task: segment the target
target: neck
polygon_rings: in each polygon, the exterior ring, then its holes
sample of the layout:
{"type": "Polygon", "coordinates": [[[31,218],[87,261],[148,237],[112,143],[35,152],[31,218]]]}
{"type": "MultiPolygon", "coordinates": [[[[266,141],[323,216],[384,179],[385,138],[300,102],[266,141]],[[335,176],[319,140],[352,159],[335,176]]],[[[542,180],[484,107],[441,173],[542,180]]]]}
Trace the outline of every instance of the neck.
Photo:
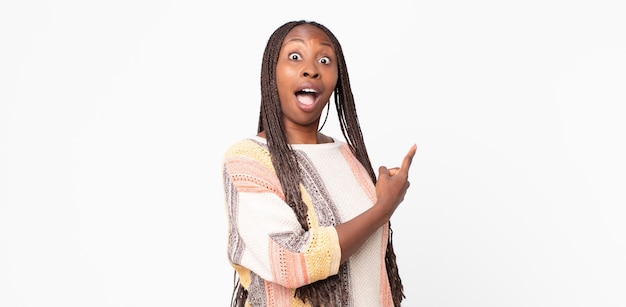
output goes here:
{"type": "Polygon", "coordinates": [[[320,137],[321,133],[318,132],[318,123],[317,121],[308,125],[296,125],[289,122],[284,122],[284,127],[287,140],[288,144],[316,144],[320,143],[320,137]]]}
{"type": "Polygon", "coordinates": [[[315,131],[311,133],[296,133],[288,131],[287,132],[287,140],[289,144],[317,144],[321,143],[320,141],[322,134],[317,131],[315,131]]]}

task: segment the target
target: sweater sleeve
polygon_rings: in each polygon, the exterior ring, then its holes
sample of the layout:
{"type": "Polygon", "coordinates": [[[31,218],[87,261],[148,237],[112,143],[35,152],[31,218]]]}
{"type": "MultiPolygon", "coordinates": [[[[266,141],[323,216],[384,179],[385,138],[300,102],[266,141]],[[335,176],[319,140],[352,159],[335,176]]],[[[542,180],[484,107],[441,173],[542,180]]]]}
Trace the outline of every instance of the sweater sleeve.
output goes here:
{"type": "Polygon", "coordinates": [[[239,272],[249,270],[267,281],[279,284],[287,288],[296,288],[337,274],[339,269],[341,253],[335,227],[321,227],[313,224],[308,231],[302,229],[293,210],[287,205],[278,179],[271,164],[271,159],[266,148],[250,140],[246,140],[233,145],[227,150],[223,165],[225,195],[229,224],[228,256],[231,263],[239,272]]]}

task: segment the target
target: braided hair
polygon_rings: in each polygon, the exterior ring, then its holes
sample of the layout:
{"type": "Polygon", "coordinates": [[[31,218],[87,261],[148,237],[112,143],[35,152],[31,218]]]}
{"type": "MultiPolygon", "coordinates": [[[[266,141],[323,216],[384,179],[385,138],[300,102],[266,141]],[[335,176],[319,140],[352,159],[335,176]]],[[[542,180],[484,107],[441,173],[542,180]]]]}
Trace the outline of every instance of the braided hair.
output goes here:
{"type": "MultiPolygon", "coordinates": [[[[315,26],[324,31],[331,41],[337,57],[338,73],[338,79],[334,92],[334,99],[342,133],[350,149],[357,159],[365,168],[375,185],[377,180],[368,155],[359,123],[349,80],[347,68],[341,46],[334,34],[326,27],[316,22],[300,20],[287,22],[275,30],[268,40],[263,56],[261,71],[261,105],[257,132],[265,132],[266,139],[272,162],[284,193],[286,202],[295,213],[301,226],[305,230],[309,230],[309,223],[306,205],[302,199],[301,193],[299,188],[300,178],[299,166],[294,153],[288,143],[282,120],[282,114],[276,79],[276,66],[283,41],[287,34],[296,26],[306,24],[315,26]]],[[[348,293],[342,286],[338,274],[296,289],[296,296],[314,306],[340,306],[347,302],[348,293]]],[[[405,296],[403,292],[403,286],[397,269],[396,258],[392,244],[392,232],[389,228],[389,236],[386,250],[385,263],[394,304],[398,307],[405,296]]],[[[248,294],[235,275],[235,287],[230,306],[244,306],[248,294]]]]}

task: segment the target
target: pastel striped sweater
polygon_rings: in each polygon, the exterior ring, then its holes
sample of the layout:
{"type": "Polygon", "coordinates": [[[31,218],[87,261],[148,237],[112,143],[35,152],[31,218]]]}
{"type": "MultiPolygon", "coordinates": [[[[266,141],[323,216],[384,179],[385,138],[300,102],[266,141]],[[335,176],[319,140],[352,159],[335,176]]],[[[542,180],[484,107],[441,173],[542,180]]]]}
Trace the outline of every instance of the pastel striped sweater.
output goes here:
{"type": "Polygon", "coordinates": [[[304,231],[298,222],[295,214],[285,202],[281,186],[273,168],[265,139],[256,136],[235,143],[226,150],[223,167],[226,206],[229,228],[227,249],[229,260],[240,277],[241,283],[248,291],[248,306],[309,306],[293,295],[296,288],[338,274],[350,295],[349,306],[393,306],[384,260],[388,234],[388,225],[382,227],[347,261],[340,265],[341,252],[335,225],[351,219],[373,205],[376,199],[375,187],[365,169],[352,154],[347,144],[336,139],[333,143],[319,144],[296,144],[292,146],[296,153],[304,179],[301,188],[304,201],[308,207],[310,230],[304,231]]]}

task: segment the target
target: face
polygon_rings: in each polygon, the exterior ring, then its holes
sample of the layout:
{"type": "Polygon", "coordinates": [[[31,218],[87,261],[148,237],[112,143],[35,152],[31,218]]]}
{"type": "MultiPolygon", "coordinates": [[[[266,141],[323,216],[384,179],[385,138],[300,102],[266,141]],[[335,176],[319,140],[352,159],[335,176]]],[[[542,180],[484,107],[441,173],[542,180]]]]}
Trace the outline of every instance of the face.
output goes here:
{"type": "Polygon", "coordinates": [[[276,69],[276,79],[283,116],[283,124],[287,130],[304,128],[317,130],[321,114],[325,106],[328,102],[336,85],[338,77],[338,71],[337,60],[334,48],[330,39],[322,30],[312,25],[305,24],[294,27],[287,35],[282,44],[276,69]]]}

